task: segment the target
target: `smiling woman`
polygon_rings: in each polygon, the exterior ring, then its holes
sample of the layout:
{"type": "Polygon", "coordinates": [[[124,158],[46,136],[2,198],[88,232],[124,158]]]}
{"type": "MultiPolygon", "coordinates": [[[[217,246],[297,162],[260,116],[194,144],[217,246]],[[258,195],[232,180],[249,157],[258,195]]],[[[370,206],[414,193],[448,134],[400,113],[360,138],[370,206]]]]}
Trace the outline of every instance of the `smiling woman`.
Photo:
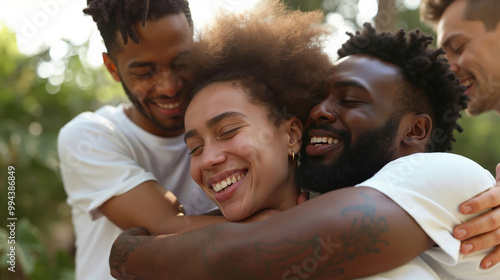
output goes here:
{"type": "Polygon", "coordinates": [[[187,64],[193,76],[189,89],[191,101],[187,108],[185,118],[186,142],[191,152],[191,175],[204,191],[219,207],[226,218],[232,221],[241,220],[263,209],[273,209],[284,210],[296,205],[299,189],[295,183],[294,176],[302,134],[302,122],[310,109],[322,97],[321,93],[331,66],[328,58],[321,48],[321,38],[329,32],[320,25],[322,17],[320,12],[306,13],[288,11],[280,1],[270,1],[244,16],[226,14],[219,17],[203,33],[191,52],[191,59],[187,64]]]}
{"type": "Polygon", "coordinates": [[[302,130],[301,122],[296,118],[291,118],[277,125],[273,124],[269,118],[269,111],[262,106],[251,103],[241,84],[231,81],[213,83],[202,89],[194,98],[186,111],[186,128],[190,132],[185,138],[191,153],[191,175],[213,201],[218,205],[225,217],[232,221],[241,220],[262,209],[273,209],[284,210],[295,206],[299,191],[292,178],[296,162],[288,159],[300,150],[302,130]],[[212,104],[207,109],[206,104],[212,104]]]}

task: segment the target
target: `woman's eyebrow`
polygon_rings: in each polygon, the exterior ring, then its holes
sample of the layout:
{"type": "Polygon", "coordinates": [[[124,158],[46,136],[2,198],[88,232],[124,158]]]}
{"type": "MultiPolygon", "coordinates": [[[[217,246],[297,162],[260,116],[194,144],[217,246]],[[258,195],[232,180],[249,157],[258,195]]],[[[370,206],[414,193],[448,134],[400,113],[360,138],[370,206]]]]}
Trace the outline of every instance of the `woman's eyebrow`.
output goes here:
{"type": "Polygon", "coordinates": [[[198,133],[194,128],[193,130],[187,131],[184,137],[184,142],[187,143],[187,139],[194,137],[198,135],[198,133]]]}
{"type": "MultiPolygon", "coordinates": [[[[205,123],[208,128],[212,128],[213,127],[225,119],[232,117],[237,117],[246,118],[248,117],[244,114],[239,112],[229,111],[230,112],[225,112],[207,120],[205,123]]],[[[186,140],[188,139],[198,135],[198,132],[194,129],[192,130],[187,131],[184,137],[184,142],[188,141],[186,140]]]]}
{"type": "Polygon", "coordinates": [[[246,118],[248,117],[244,114],[239,112],[229,111],[230,112],[225,112],[210,119],[206,121],[206,125],[208,128],[212,128],[213,127],[225,119],[232,117],[239,117],[246,118]]]}

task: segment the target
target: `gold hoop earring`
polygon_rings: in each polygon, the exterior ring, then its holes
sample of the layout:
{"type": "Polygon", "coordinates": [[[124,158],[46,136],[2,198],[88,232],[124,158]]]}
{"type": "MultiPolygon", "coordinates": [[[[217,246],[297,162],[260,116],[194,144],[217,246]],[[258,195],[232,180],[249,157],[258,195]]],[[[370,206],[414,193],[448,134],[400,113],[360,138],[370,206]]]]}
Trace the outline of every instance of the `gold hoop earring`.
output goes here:
{"type": "Polygon", "coordinates": [[[295,160],[295,154],[293,150],[292,152],[292,162],[296,161],[295,160]]]}

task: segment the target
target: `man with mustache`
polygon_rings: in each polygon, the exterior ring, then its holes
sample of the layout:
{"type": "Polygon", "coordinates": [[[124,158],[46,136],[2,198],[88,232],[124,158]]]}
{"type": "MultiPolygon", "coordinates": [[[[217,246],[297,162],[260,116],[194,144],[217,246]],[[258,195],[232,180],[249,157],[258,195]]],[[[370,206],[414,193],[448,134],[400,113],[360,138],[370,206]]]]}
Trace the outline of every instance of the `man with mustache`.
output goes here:
{"type": "Polygon", "coordinates": [[[465,219],[456,206],[467,197],[478,194],[495,186],[495,179],[479,165],[463,157],[442,152],[450,150],[455,129],[462,130],[456,122],[468,102],[463,90],[441,56],[443,51],[426,49],[433,39],[418,32],[378,33],[367,24],[364,30],[352,36],[339,52],[340,58],[332,75],[323,101],[311,110],[307,126],[303,159],[297,175],[302,187],[325,194],[259,223],[247,224],[221,224],[181,235],[152,237],[140,228],[123,233],[115,243],[110,260],[113,275],[117,278],[152,279],[303,279],[313,278],[348,279],[363,277],[370,279],[437,279],[448,277],[467,279],[493,279],[498,276],[500,267],[487,258],[480,269],[480,261],[489,252],[485,251],[460,256],[460,243],[450,234],[454,226],[465,219]]]}

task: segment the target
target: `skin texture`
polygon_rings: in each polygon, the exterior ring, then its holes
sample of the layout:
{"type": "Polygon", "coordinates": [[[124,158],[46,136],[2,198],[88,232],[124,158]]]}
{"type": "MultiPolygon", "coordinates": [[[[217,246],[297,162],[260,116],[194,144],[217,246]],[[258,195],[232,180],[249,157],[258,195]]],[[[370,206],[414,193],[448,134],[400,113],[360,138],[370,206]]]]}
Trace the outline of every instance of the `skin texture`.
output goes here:
{"type": "Polygon", "coordinates": [[[497,62],[500,60],[500,24],[498,24],[494,30],[486,30],[485,26],[481,20],[467,20],[462,17],[468,1],[459,0],[461,1],[454,1],[445,11],[437,24],[438,46],[443,47],[447,52],[446,56],[450,63],[452,71],[456,73],[462,84],[470,86],[467,92],[471,100],[468,107],[467,112],[472,115],[477,115],[490,110],[494,110],[500,113],[500,69],[497,62]]]}
{"type": "Polygon", "coordinates": [[[191,151],[191,174],[194,179],[217,205],[227,219],[234,221],[241,220],[262,209],[270,209],[285,210],[296,205],[299,191],[293,180],[294,163],[289,159],[292,153],[297,154],[300,148],[302,132],[302,124],[296,117],[281,123],[278,127],[270,122],[268,109],[262,106],[251,103],[243,88],[234,81],[212,83],[200,91],[189,104],[186,113],[186,143],[191,151]],[[233,176],[235,181],[222,191],[217,192],[211,187],[233,176]],[[236,182],[237,176],[244,176],[240,181],[236,182]]]}

